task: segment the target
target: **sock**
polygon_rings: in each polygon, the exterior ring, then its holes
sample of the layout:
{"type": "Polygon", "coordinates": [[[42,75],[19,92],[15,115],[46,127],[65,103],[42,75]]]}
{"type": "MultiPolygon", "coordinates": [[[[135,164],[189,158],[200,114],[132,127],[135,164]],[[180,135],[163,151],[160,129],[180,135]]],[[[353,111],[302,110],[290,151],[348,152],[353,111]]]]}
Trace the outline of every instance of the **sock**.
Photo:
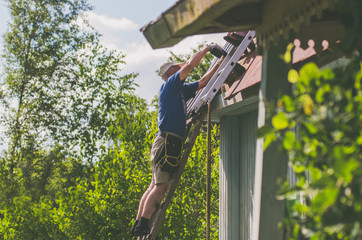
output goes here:
{"type": "Polygon", "coordinates": [[[134,223],[133,228],[139,223],[139,220],[136,219],[134,223]]]}
{"type": "Polygon", "coordinates": [[[135,220],[133,227],[131,229],[131,234],[133,235],[135,231],[135,229],[137,225],[139,222],[139,220],[135,220]]]}
{"type": "Polygon", "coordinates": [[[142,216],[140,221],[142,226],[147,226],[148,228],[149,223],[149,219],[143,217],[142,216]]]}

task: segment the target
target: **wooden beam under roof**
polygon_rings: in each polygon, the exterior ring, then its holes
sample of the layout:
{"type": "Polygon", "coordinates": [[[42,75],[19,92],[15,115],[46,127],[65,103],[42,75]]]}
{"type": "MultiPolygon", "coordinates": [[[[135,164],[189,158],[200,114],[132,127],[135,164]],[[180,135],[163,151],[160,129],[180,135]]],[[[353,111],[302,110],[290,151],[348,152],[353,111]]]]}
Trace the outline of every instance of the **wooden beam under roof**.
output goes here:
{"type": "Polygon", "coordinates": [[[172,46],[188,36],[199,34],[235,31],[246,31],[254,28],[261,23],[261,0],[183,0],[178,2],[155,20],[144,26],[141,30],[153,49],[172,46]]]}
{"type": "Polygon", "coordinates": [[[229,0],[179,0],[155,20],[144,26],[141,30],[153,49],[172,46],[188,36],[200,34],[239,31],[246,31],[252,29],[257,31],[258,39],[258,43],[261,51],[267,48],[270,41],[276,44],[281,36],[287,38],[291,32],[297,33],[301,27],[310,25],[317,21],[326,21],[337,20],[334,7],[335,5],[335,0],[229,0]]]}

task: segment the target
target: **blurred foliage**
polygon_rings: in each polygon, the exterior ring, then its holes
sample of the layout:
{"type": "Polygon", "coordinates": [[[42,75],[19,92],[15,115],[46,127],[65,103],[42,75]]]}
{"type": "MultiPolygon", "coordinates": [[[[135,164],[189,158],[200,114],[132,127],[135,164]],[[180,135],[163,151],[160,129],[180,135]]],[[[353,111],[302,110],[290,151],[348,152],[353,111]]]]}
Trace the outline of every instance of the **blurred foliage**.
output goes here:
{"type": "MultiPolygon", "coordinates": [[[[101,46],[99,35],[83,18],[83,13],[91,9],[86,0],[7,0],[11,18],[8,31],[4,36],[4,73],[1,77],[1,108],[4,113],[0,118],[1,125],[9,142],[8,149],[0,156],[0,239],[130,239],[129,230],[136,215],[140,198],[150,183],[151,177],[150,149],[157,130],[157,111],[151,110],[145,100],[134,95],[136,73],[121,75],[125,55],[101,46]]],[[[194,239],[203,238],[206,230],[205,198],[206,186],[206,134],[204,129],[196,142],[178,190],[168,212],[160,234],[163,239],[194,239]]],[[[218,238],[218,164],[213,164],[213,217],[213,238],[218,238]]],[[[213,161],[218,163],[218,125],[213,128],[213,161]]],[[[211,63],[206,59],[192,74],[192,78],[198,81],[211,63]]],[[[151,109],[157,109],[157,97],[155,97],[151,109]]],[[[184,60],[185,56],[170,55],[184,60]]]]}
{"type": "MultiPolygon", "coordinates": [[[[288,81],[293,84],[293,92],[291,96],[285,95],[280,98],[271,118],[271,126],[265,126],[258,131],[264,136],[266,148],[273,141],[280,140],[281,150],[288,153],[290,161],[298,179],[297,185],[291,186],[286,180],[281,187],[279,198],[288,200],[288,216],[284,221],[285,231],[288,239],[362,239],[362,151],[362,90],[361,86],[362,74],[362,60],[361,56],[362,44],[362,11],[362,2],[358,0],[339,0],[336,9],[342,22],[345,26],[347,34],[340,46],[346,55],[346,64],[341,64],[332,68],[319,69],[317,65],[311,62],[304,65],[299,70],[291,69],[288,75],[288,81]]],[[[289,56],[292,48],[288,47],[285,56],[289,56]]]]}

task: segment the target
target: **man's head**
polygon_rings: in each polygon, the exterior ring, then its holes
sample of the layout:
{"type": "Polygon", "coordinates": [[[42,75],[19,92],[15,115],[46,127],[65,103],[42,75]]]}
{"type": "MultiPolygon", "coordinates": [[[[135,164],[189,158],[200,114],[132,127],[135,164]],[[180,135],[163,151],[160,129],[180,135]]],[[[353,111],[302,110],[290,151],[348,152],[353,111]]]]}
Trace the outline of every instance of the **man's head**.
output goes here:
{"type": "Polygon", "coordinates": [[[162,64],[160,68],[159,74],[165,82],[167,79],[178,71],[185,63],[168,62],[163,64],[162,64]]]}

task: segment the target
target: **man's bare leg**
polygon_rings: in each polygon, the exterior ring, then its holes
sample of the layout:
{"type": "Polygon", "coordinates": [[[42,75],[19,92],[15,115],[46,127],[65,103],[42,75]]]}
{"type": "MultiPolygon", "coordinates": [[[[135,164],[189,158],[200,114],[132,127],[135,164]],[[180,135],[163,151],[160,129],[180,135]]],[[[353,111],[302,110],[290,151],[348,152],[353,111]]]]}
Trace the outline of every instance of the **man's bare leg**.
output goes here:
{"type": "Polygon", "coordinates": [[[142,217],[149,219],[150,219],[157,205],[160,204],[163,197],[168,188],[168,183],[155,184],[148,196],[145,202],[141,218],[142,217]]]}
{"type": "Polygon", "coordinates": [[[140,201],[137,215],[133,226],[130,232],[131,232],[131,235],[134,235],[135,233],[135,229],[139,222],[140,222],[146,200],[148,197],[148,196],[152,190],[155,186],[155,185],[152,181],[150,185],[148,188],[144,193],[140,201]]]}
{"type": "Polygon", "coordinates": [[[142,197],[139,204],[139,207],[137,215],[136,220],[140,220],[143,212],[144,207],[146,200],[148,197],[150,193],[155,186],[154,182],[153,184],[152,182],[149,187],[145,192],[142,197]]]}
{"type": "Polygon", "coordinates": [[[137,236],[142,236],[147,235],[150,231],[149,225],[149,221],[156,207],[161,201],[164,195],[168,188],[169,183],[163,183],[159,184],[151,184],[149,188],[144,194],[142,198],[140,203],[139,212],[137,215],[137,219],[136,221],[137,223],[134,230],[134,234],[137,236]],[[141,216],[139,216],[141,212],[142,212],[141,216]]]}

